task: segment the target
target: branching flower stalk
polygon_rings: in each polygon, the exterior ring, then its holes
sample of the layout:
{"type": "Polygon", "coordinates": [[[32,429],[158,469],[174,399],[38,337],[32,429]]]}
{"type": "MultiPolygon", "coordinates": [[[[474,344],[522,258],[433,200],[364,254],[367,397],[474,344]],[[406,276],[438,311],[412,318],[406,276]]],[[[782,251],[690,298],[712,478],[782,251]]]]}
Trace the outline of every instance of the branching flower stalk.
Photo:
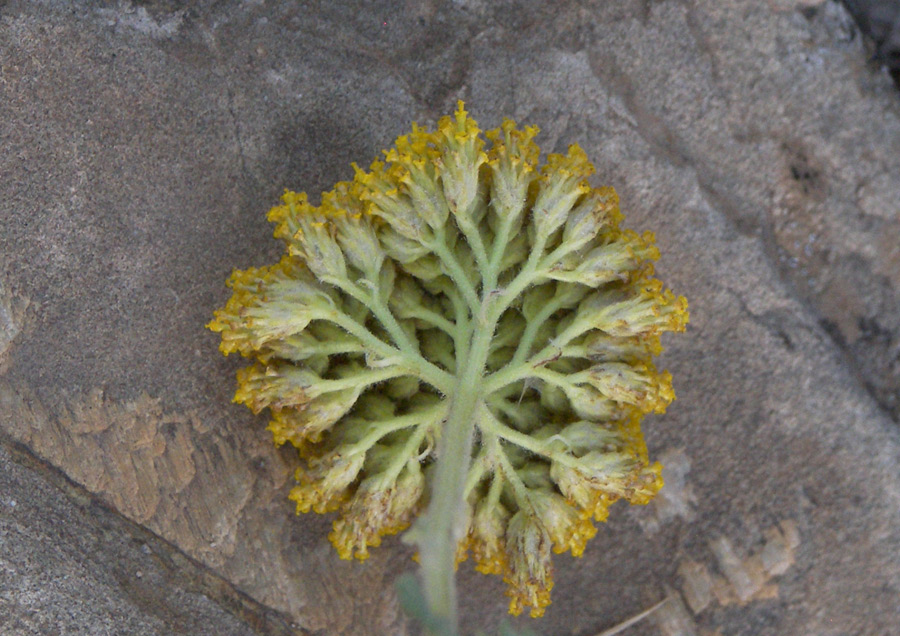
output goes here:
{"type": "Polygon", "coordinates": [[[383,536],[405,530],[422,513],[406,537],[419,546],[424,590],[433,614],[456,630],[454,566],[471,555],[479,572],[502,575],[509,587],[510,612],[540,616],[550,601],[553,550],[579,556],[616,499],[646,504],[662,486],[659,464],[649,462],[639,423],[645,413],[661,413],[674,398],[670,375],[653,367],[663,331],[683,331],[688,318],[686,302],[653,278],[652,261],[659,257],[651,236],[622,229],[617,197],[612,188],[588,185],[593,168],[577,144],[540,166],[535,127],[520,129],[509,120],[484,136],[461,105],[432,132],[415,126],[366,171],[356,167],[353,181],[339,183],[314,207],[303,194],[288,191],[269,215],[288,251],[277,265],[234,272],[228,282],[234,294],[208,327],[221,334],[223,354],[240,353],[254,362],[239,373],[235,400],[258,412],[269,408],[275,444],[292,443],[305,461],[291,495],[299,512],[338,513],[330,538],[341,557],[364,559],[383,536]]]}

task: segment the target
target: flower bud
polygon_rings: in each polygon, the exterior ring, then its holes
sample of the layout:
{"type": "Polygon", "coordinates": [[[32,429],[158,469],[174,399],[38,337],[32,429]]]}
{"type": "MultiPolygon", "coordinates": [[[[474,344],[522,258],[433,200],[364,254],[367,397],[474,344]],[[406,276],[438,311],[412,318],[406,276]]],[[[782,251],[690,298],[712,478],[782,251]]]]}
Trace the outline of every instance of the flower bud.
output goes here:
{"type": "Polygon", "coordinates": [[[332,533],[328,536],[342,559],[354,557],[364,561],[368,556],[368,546],[380,546],[380,536],[394,534],[408,527],[420,504],[425,486],[424,477],[416,462],[409,462],[395,482],[386,484],[379,474],[364,480],[351,500],[342,508],[341,517],[334,522],[332,533]]]}
{"type": "Polygon", "coordinates": [[[652,364],[629,364],[621,362],[609,362],[593,366],[585,372],[588,382],[601,393],[613,401],[634,405],[644,412],[664,413],[666,406],[675,398],[671,383],[671,375],[667,372],[657,373],[652,364]]]}
{"type": "Polygon", "coordinates": [[[332,311],[334,302],[323,288],[296,266],[292,258],[286,257],[276,266],[232,272],[228,284],[235,292],[224,308],[216,311],[214,320],[206,326],[213,331],[220,332],[222,339],[220,350],[227,355],[233,352],[249,355],[264,348],[268,343],[303,331],[313,319],[332,311]]]}
{"type": "MultiPolygon", "coordinates": [[[[365,186],[360,195],[361,200],[368,203],[367,213],[383,219],[399,236],[421,244],[428,244],[433,238],[433,234],[416,210],[409,198],[399,190],[399,177],[391,174],[398,172],[397,168],[385,170],[385,163],[376,161],[371,165],[371,172],[365,173],[357,168],[356,179],[365,186]]],[[[400,167],[399,172],[406,172],[400,167]]]]}
{"type": "Polygon", "coordinates": [[[307,266],[320,280],[330,279],[347,279],[346,265],[342,250],[336,239],[336,228],[328,219],[321,215],[303,215],[297,220],[299,228],[291,245],[290,253],[301,257],[307,266]]]}
{"type": "Polygon", "coordinates": [[[257,364],[237,371],[238,387],[233,402],[246,404],[254,413],[258,413],[263,409],[269,407],[276,409],[303,406],[313,397],[314,388],[321,379],[312,371],[303,367],[287,364],[276,364],[265,366],[257,364]]]}
{"type": "MultiPolygon", "coordinates": [[[[429,227],[433,230],[440,230],[445,226],[450,210],[443,191],[435,174],[434,158],[430,160],[423,159],[415,160],[401,157],[407,170],[406,174],[401,178],[401,182],[405,187],[405,192],[408,196],[413,206],[429,227]]],[[[391,154],[387,157],[391,161],[391,154]]]]}
{"type": "Polygon", "coordinates": [[[294,362],[303,362],[315,357],[324,355],[327,362],[327,355],[358,353],[364,353],[365,349],[356,337],[321,321],[318,325],[308,327],[303,331],[278,339],[268,341],[258,352],[258,357],[261,362],[267,364],[278,359],[294,362]]]}
{"type": "MultiPolygon", "coordinates": [[[[544,408],[551,412],[564,412],[570,409],[570,399],[568,396],[568,392],[557,386],[545,383],[540,387],[539,394],[540,405],[544,408]]],[[[572,387],[572,390],[579,391],[578,387],[572,387]]]]}
{"type": "Polygon", "coordinates": [[[380,242],[385,252],[398,263],[405,265],[432,254],[431,248],[424,244],[418,240],[412,239],[398,232],[393,226],[385,224],[380,227],[376,230],[380,242]]]}
{"type": "Polygon", "coordinates": [[[519,615],[525,607],[531,607],[531,617],[542,616],[546,607],[550,604],[550,591],[553,585],[552,577],[553,569],[551,558],[552,542],[547,532],[534,516],[520,510],[510,519],[506,533],[506,554],[508,569],[503,579],[511,588],[506,592],[511,598],[509,610],[512,615],[519,615]]]}
{"type": "Polygon", "coordinates": [[[276,409],[272,410],[272,420],[268,428],[273,434],[276,446],[288,441],[300,449],[308,442],[318,442],[324,432],[328,430],[351,410],[359,397],[360,389],[351,388],[322,395],[312,399],[301,407],[276,409]]]}
{"type": "Polygon", "coordinates": [[[492,170],[491,189],[491,200],[499,220],[506,219],[514,233],[521,223],[525,209],[529,186],[538,177],[537,164],[540,151],[533,139],[539,131],[537,127],[527,127],[521,131],[517,130],[513,121],[505,118],[499,130],[489,131],[488,137],[492,142],[492,148],[487,158],[492,170]]]}
{"type": "Polygon", "coordinates": [[[424,293],[420,285],[409,276],[401,275],[395,281],[393,292],[389,302],[395,316],[399,318],[404,319],[415,317],[425,302],[424,297],[424,293]]]}
{"type": "Polygon", "coordinates": [[[658,335],[622,337],[614,337],[596,329],[586,333],[583,343],[585,354],[592,359],[598,361],[614,361],[646,363],[653,357],[662,353],[662,347],[658,335]]]}
{"type": "Polygon", "coordinates": [[[324,457],[312,462],[309,470],[298,469],[297,479],[302,483],[291,490],[290,497],[297,505],[297,513],[307,513],[311,509],[320,514],[336,510],[345,499],[348,487],[357,479],[365,459],[365,453],[354,453],[344,456],[339,449],[324,457]]]}
{"type": "Polygon", "coordinates": [[[505,549],[504,538],[510,514],[506,508],[499,502],[492,503],[486,498],[479,501],[475,508],[475,512],[471,525],[468,543],[470,549],[478,571],[484,574],[502,574],[507,563],[505,549]]]}
{"type": "Polygon", "coordinates": [[[446,202],[463,231],[476,230],[480,218],[473,216],[473,207],[480,190],[479,175],[480,166],[488,159],[482,150],[483,144],[477,124],[469,118],[460,100],[454,118],[443,117],[438,124],[438,134],[444,141],[440,162],[443,191],[446,202]]]}
{"type": "Polygon", "coordinates": [[[565,394],[578,417],[598,421],[608,420],[615,417],[621,410],[619,406],[605,395],[591,386],[569,384],[562,388],[565,394]]]}
{"type": "Polygon", "coordinates": [[[560,553],[571,550],[573,556],[580,557],[583,553],[586,542],[596,534],[596,529],[586,515],[580,514],[562,497],[548,490],[531,489],[529,493],[529,501],[553,544],[555,553],[560,553]]]}
{"type": "Polygon", "coordinates": [[[608,506],[621,497],[634,504],[645,504],[652,498],[662,485],[661,476],[661,467],[657,464],[646,466],[637,457],[627,452],[601,452],[593,451],[577,459],[578,468],[555,461],[551,462],[551,476],[565,497],[587,513],[593,515],[597,521],[604,521],[608,514],[608,506]]]}
{"type": "Polygon", "coordinates": [[[545,446],[548,450],[563,451],[578,456],[595,449],[610,450],[622,445],[622,438],[621,434],[596,422],[581,420],[567,425],[560,429],[545,430],[543,437],[545,446]]]}
{"type": "Polygon", "coordinates": [[[652,244],[652,234],[648,232],[643,238],[630,231],[626,231],[608,243],[595,248],[585,255],[574,253],[570,254],[547,272],[549,278],[563,281],[576,282],[595,288],[616,280],[625,281],[646,261],[656,260],[659,256],[658,250],[652,244]]]}
{"type": "Polygon", "coordinates": [[[570,250],[575,251],[594,240],[601,231],[615,231],[622,217],[618,207],[619,200],[615,190],[609,187],[604,187],[591,190],[572,211],[567,219],[562,238],[562,242],[570,250]]]}
{"type": "Polygon", "coordinates": [[[349,263],[371,278],[376,280],[385,258],[385,254],[370,222],[363,220],[361,213],[347,216],[337,226],[337,240],[349,263]]]}
{"type": "Polygon", "coordinates": [[[593,169],[584,152],[577,144],[572,144],[566,156],[551,153],[547,158],[547,164],[539,181],[539,189],[533,208],[532,214],[536,237],[539,241],[546,241],[552,233],[565,223],[573,207],[578,199],[592,190],[583,179],[593,173],[593,169]]]}
{"type": "Polygon", "coordinates": [[[273,208],[268,212],[267,219],[277,225],[273,236],[285,241],[289,247],[299,229],[298,220],[301,216],[312,214],[315,209],[309,203],[306,193],[296,193],[286,189],[282,197],[282,204],[273,208]]]}
{"type": "Polygon", "coordinates": [[[663,331],[683,331],[688,318],[685,299],[681,297],[676,298],[670,290],[663,291],[660,281],[647,281],[636,294],[613,294],[602,300],[606,301],[602,307],[596,306],[592,322],[595,327],[611,335],[621,337],[658,335],[663,331]]]}
{"type": "Polygon", "coordinates": [[[521,312],[526,321],[532,321],[537,315],[552,299],[555,293],[555,285],[551,284],[546,284],[533,287],[525,292],[522,299],[521,312]]]}

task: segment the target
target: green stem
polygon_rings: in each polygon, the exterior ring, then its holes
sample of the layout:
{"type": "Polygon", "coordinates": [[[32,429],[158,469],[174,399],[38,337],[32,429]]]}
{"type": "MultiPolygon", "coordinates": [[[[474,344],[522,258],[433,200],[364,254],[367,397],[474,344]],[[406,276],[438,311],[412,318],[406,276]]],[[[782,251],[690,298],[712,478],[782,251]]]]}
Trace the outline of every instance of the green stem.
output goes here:
{"type": "Polygon", "coordinates": [[[457,338],[457,327],[453,322],[434,312],[423,307],[419,306],[411,309],[409,312],[408,317],[419,319],[443,331],[455,341],[457,338]]]}
{"type": "Polygon", "coordinates": [[[475,321],[480,323],[474,334],[465,364],[459,371],[458,382],[450,397],[450,407],[438,446],[438,456],[430,507],[417,525],[415,538],[419,545],[422,576],[425,595],[433,615],[446,621],[455,635],[458,629],[458,619],[456,614],[457,598],[455,583],[455,568],[458,545],[466,530],[461,524],[460,511],[464,504],[464,494],[470,469],[475,423],[480,409],[485,408],[480,387],[496,320],[481,322],[476,316],[475,321]]]}
{"type": "Polygon", "coordinates": [[[432,425],[439,419],[439,415],[444,409],[443,404],[420,411],[416,411],[403,416],[397,416],[384,420],[370,423],[372,430],[361,439],[348,447],[345,454],[349,455],[366,452],[385,436],[393,432],[414,426],[420,426],[427,427],[432,425]]]}
{"type": "Polygon", "coordinates": [[[555,379],[560,374],[555,374],[552,378],[548,375],[554,372],[543,368],[544,364],[565,356],[573,356],[573,350],[565,348],[571,341],[592,328],[589,324],[573,322],[570,326],[552,340],[541,350],[530,357],[527,361],[517,364],[509,363],[485,378],[485,392],[489,394],[513,382],[530,377],[539,377],[557,385],[563,386],[555,379]]]}
{"type": "Polygon", "coordinates": [[[494,416],[485,422],[480,424],[481,428],[507,441],[533,453],[572,468],[584,468],[578,459],[572,455],[565,452],[559,452],[549,448],[540,440],[511,428],[507,426],[494,416]]]}
{"type": "Polygon", "coordinates": [[[478,226],[472,220],[476,210],[481,206],[485,206],[484,200],[480,201],[476,198],[471,204],[469,209],[456,216],[457,224],[472,251],[477,267],[480,272],[486,272],[489,264],[489,260],[482,235],[478,226]]]}
{"type": "Polygon", "coordinates": [[[484,278],[485,282],[484,286],[485,290],[489,292],[495,288],[500,274],[499,269],[504,253],[509,241],[509,235],[514,219],[514,213],[511,211],[507,211],[501,216],[502,220],[497,234],[494,238],[493,242],[487,271],[484,278]]]}
{"type": "Polygon", "coordinates": [[[443,232],[438,232],[435,237],[435,241],[429,245],[444,266],[445,272],[464,295],[470,310],[474,315],[479,309],[481,304],[476,291],[470,279],[455,256],[451,253],[446,243],[446,238],[443,232]]]}
{"type": "Polygon", "coordinates": [[[482,450],[478,457],[473,461],[468,474],[464,491],[464,496],[467,496],[483,478],[488,469],[487,463],[489,458],[486,452],[482,450]]]}
{"type": "Polygon", "coordinates": [[[431,423],[422,423],[411,434],[393,460],[383,472],[381,480],[381,488],[389,488],[396,480],[405,465],[411,461],[411,456],[414,460],[418,448],[428,431],[431,427],[431,423]]]}
{"type": "Polygon", "coordinates": [[[504,304],[500,306],[502,312],[531,285],[544,281],[545,272],[557,261],[572,250],[563,245],[558,247],[548,254],[543,255],[546,239],[538,237],[529,257],[521,270],[503,291],[504,304]]]}
{"type": "Polygon", "coordinates": [[[429,362],[419,355],[412,359],[397,348],[382,340],[376,336],[364,326],[341,312],[334,312],[327,315],[322,314],[321,318],[332,322],[359,339],[363,346],[387,360],[396,360],[404,365],[424,381],[430,384],[442,393],[446,393],[452,385],[452,376],[448,373],[429,362]]]}
{"type": "Polygon", "coordinates": [[[383,381],[395,378],[409,375],[408,370],[398,367],[386,367],[388,368],[360,372],[340,379],[325,379],[318,381],[315,387],[323,393],[327,393],[339,391],[352,388],[362,388],[383,381]]]}
{"type": "Polygon", "coordinates": [[[528,259],[523,267],[505,289],[501,290],[500,299],[496,306],[497,314],[500,315],[505,311],[526,288],[533,284],[537,277],[546,240],[545,238],[537,237],[534,245],[528,259]]]}
{"type": "Polygon", "coordinates": [[[455,372],[456,366],[455,360],[461,357],[467,344],[466,341],[470,334],[470,317],[466,302],[456,291],[451,285],[445,285],[442,290],[452,304],[454,312],[454,324],[455,328],[453,337],[454,343],[454,364],[447,367],[453,372],[455,372]]]}
{"type": "Polygon", "coordinates": [[[519,476],[497,438],[494,438],[493,448],[494,456],[501,471],[512,487],[516,501],[520,508],[531,507],[530,499],[527,488],[519,476]]]}
{"type": "Polygon", "coordinates": [[[533,317],[528,323],[511,360],[508,364],[511,366],[517,366],[521,364],[529,353],[539,329],[565,304],[566,299],[564,294],[558,294],[533,317]]]}
{"type": "Polygon", "coordinates": [[[393,315],[379,297],[376,286],[373,291],[368,293],[355,284],[343,279],[328,277],[323,277],[322,281],[334,286],[363,305],[367,306],[382,324],[401,351],[412,357],[420,356],[418,350],[408,337],[393,315]]]}

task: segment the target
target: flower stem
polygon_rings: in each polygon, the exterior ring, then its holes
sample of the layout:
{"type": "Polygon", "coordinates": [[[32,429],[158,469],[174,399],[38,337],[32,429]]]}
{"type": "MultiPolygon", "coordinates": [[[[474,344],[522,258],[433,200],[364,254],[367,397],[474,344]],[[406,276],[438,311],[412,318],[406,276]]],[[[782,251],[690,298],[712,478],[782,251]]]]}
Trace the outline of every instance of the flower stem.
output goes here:
{"type": "Polygon", "coordinates": [[[480,321],[476,318],[473,322],[480,323],[474,332],[466,361],[450,399],[449,411],[437,449],[438,455],[433,489],[428,510],[415,528],[414,539],[418,544],[424,593],[432,614],[448,626],[450,634],[458,634],[457,599],[455,580],[456,557],[459,543],[464,537],[466,517],[464,495],[472,458],[472,450],[475,425],[479,409],[484,408],[481,392],[481,384],[496,320],[480,321]]]}

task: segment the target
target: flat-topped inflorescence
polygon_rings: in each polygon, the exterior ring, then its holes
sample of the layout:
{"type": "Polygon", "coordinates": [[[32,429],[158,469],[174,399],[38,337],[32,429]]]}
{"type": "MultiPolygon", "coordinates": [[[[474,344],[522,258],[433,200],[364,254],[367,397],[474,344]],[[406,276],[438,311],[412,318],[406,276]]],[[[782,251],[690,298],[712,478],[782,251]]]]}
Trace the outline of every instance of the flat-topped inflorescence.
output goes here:
{"type": "Polygon", "coordinates": [[[353,181],[339,183],[314,207],[303,194],[288,192],[269,216],[288,251],[277,265],[234,272],[228,283],[234,294],[208,327],[221,334],[222,353],[239,352],[254,362],[239,373],[236,399],[257,413],[269,408],[275,442],[295,445],[306,463],[291,494],[299,512],[338,512],[330,538],[342,558],[366,558],[382,536],[404,530],[424,508],[452,438],[465,442],[464,518],[458,519],[458,561],[471,555],[479,572],[501,574],[509,585],[510,611],[517,614],[526,606],[538,617],[549,603],[552,581],[551,551],[580,554],[615,500],[646,504],[662,486],[659,464],[649,463],[639,424],[644,413],[661,413],[674,398],[670,375],[653,367],[663,331],[683,331],[688,318],[686,302],[653,278],[654,235],[622,229],[617,195],[610,187],[592,188],[586,180],[594,169],[578,145],[540,165],[534,127],[519,129],[509,119],[484,137],[461,103],[454,117],[443,117],[434,133],[415,126],[366,171],[357,168],[353,181]],[[467,427],[454,437],[451,426],[467,427]]]}

